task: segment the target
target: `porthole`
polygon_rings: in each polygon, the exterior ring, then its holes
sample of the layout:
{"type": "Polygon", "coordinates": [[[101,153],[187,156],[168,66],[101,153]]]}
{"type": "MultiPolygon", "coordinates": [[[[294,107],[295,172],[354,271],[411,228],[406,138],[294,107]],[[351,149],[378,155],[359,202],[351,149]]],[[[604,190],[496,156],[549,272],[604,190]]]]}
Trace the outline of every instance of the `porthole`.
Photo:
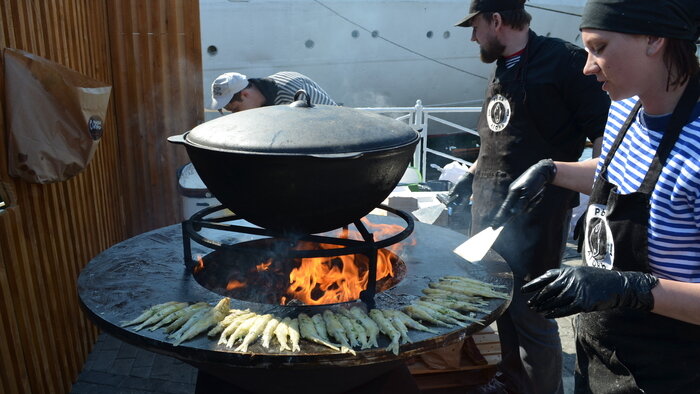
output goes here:
{"type": "Polygon", "coordinates": [[[313,48],[315,44],[314,41],[309,39],[310,40],[306,40],[305,44],[306,48],[310,48],[309,49],[313,48]]]}
{"type": "Polygon", "coordinates": [[[431,38],[433,37],[433,33],[432,31],[428,31],[426,34],[426,37],[430,39],[431,38]]]}
{"type": "Polygon", "coordinates": [[[371,35],[373,38],[377,38],[379,36],[379,32],[376,30],[375,30],[371,32],[371,35]]]}
{"type": "Polygon", "coordinates": [[[359,36],[359,32],[358,30],[354,30],[351,32],[351,36],[354,38],[358,38],[359,36]]]}
{"type": "Polygon", "coordinates": [[[211,56],[213,56],[217,54],[218,52],[218,48],[216,47],[217,46],[211,45],[207,47],[207,53],[211,56]]]}
{"type": "Polygon", "coordinates": [[[448,39],[450,37],[450,33],[449,31],[445,31],[443,34],[443,38],[446,39],[448,39]]]}

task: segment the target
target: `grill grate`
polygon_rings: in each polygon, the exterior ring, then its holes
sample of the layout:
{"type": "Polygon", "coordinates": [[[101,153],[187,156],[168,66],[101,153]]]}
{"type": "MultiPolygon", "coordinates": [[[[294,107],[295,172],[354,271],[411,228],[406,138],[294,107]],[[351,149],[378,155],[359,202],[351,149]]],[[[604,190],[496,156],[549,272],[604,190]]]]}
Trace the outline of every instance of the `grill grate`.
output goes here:
{"type": "MultiPolygon", "coordinates": [[[[192,273],[198,262],[192,255],[192,241],[216,251],[237,249],[244,252],[250,252],[263,254],[268,251],[264,249],[265,243],[252,243],[243,244],[236,242],[234,238],[228,242],[213,239],[203,235],[200,231],[207,229],[228,233],[235,233],[265,236],[280,240],[289,240],[288,245],[295,245],[300,241],[304,241],[341,246],[339,248],[306,250],[294,250],[290,248],[284,252],[285,256],[292,259],[297,259],[321,257],[337,257],[347,255],[361,254],[367,257],[369,270],[367,287],[360,294],[360,298],[370,309],[375,307],[377,260],[378,250],[395,244],[407,238],[413,232],[414,226],[413,218],[408,213],[381,204],[378,208],[392,213],[402,219],[405,223],[403,230],[385,239],[375,240],[374,234],[358,219],[352,223],[364,239],[358,240],[342,237],[311,234],[301,234],[285,233],[274,230],[229,223],[244,220],[234,213],[220,214],[227,211],[225,207],[220,205],[201,210],[190,218],[182,223],[184,263],[188,272],[192,273]]],[[[346,224],[341,234],[347,233],[348,228],[346,224]]]]}

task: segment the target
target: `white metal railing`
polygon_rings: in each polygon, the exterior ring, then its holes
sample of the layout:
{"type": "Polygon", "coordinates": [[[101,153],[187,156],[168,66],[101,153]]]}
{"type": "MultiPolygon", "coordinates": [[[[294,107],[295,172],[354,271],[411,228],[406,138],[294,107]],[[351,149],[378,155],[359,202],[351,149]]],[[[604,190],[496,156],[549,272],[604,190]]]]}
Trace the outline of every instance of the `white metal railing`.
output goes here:
{"type": "Polygon", "coordinates": [[[427,147],[427,142],[429,123],[431,120],[455,129],[459,131],[478,136],[478,132],[470,128],[437,117],[436,114],[459,113],[477,113],[481,112],[481,107],[423,107],[421,100],[417,100],[415,107],[364,107],[355,109],[387,114],[401,114],[396,119],[405,122],[419,132],[420,136],[420,140],[414,154],[413,166],[419,169],[421,176],[425,177],[427,173],[427,154],[432,154],[453,160],[469,166],[474,163],[462,159],[427,147]]]}

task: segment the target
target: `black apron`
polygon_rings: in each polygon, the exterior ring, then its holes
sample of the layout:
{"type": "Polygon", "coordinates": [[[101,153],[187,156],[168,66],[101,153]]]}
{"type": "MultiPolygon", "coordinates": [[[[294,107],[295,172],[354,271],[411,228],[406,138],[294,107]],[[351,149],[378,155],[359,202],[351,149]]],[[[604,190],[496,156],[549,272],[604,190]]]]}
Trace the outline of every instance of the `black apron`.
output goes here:
{"type": "MultiPolygon", "coordinates": [[[[529,48],[526,48],[518,65],[507,70],[501,59],[488,87],[482,113],[477,126],[481,142],[477,168],[474,177],[471,233],[475,234],[489,226],[493,218],[505,199],[510,183],[532,165],[544,158],[557,158],[557,149],[548,142],[533,125],[526,102],[527,88],[524,76],[527,72],[529,48]]],[[[508,262],[516,277],[530,279],[559,266],[568,234],[571,208],[578,194],[555,186],[549,186],[545,192],[541,203],[530,213],[516,217],[505,226],[493,248],[508,262]]],[[[532,103],[541,108],[548,108],[548,102],[532,103]]]]}
{"type": "MultiPolygon", "coordinates": [[[[700,393],[700,326],[687,323],[652,313],[621,308],[614,310],[579,314],[577,321],[576,346],[577,350],[576,393],[700,393]]],[[[586,215],[583,260],[586,265],[622,271],[650,272],[647,249],[650,197],[666,160],[697,101],[700,90],[699,80],[693,79],[684,93],[672,116],[668,129],[664,133],[656,154],[638,191],[625,195],[618,194],[615,186],[606,181],[608,166],[627,131],[637,115],[641,102],[633,109],[614,142],[594,184],[586,215]]]]}

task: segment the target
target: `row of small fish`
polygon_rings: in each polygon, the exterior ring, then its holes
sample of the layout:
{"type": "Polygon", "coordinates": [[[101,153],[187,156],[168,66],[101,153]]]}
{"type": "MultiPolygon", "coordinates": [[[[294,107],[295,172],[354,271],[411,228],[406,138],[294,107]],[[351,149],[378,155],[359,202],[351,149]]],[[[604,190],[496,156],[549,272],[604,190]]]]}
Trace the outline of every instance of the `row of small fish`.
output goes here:
{"type": "Polygon", "coordinates": [[[388,351],[398,354],[400,345],[411,342],[408,329],[437,333],[434,329],[428,327],[423,324],[447,327],[459,326],[465,327],[472,322],[481,322],[473,316],[478,312],[487,312],[483,298],[507,298],[508,294],[500,292],[493,286],[483,282],[459,276],[447,276],[423,289],[424,296],[400,310],[372,309],[367,313],[360,307],[328,309],[321,313],[310,316],[301,312],[296,318],[275,316],[271,314],[259,314],[248,310],[230,309],[230,298],[224,298],[214,307],[202,302],[191,304],[180,302],[168,302],[151,307],[134,320],[123,322],[122,326],[134,326],[135,331],[148,327],[152,331],[162,327],[176,346],[208,330],[208,337],[219,335],[218,343],[236,351],[246,352],[249,346],[259,340],[264,348],[269,349],[274,338],[281,351],[300,352],[300,338],[325,346],[342,353],[356,354],[353,348],[366,349],[379,346],[377,338],[380,333],[389,338],[388,351]]]}
{"type": "Polygon", "coordinates": [[[149,326],[149,330],[153,331],[159,328],[163,327],[164,332],[169,334],[168,338],[173,340],[176,346],[187,340],[191,339],[223,320],[230,310],[230,298],[224,297],[213,307],[203,301],[191,305],[184,302],[168,302],[152,306],[136,318],[130,321],[121,322],[122,327],[135,325],[134,332],[149,326]]]}
{"type": "Polygon", "coordinates": [[[481,323],[482,321],[475,318],[476,312],[489,313],[485,307],[489,305],[483,298],[494,298],[507,299],[509,295],[497,290],[502,286],[496,286],[474,279],[458,276],[446,276],[435,282],[431,282],[428,287],[422,290],[424,295],[407,306],[403,308],[404,312],[413,318],[424,323],[438,326],[449,327],[458,326],[465,327],[472,323],[481,323]]]}
{"type": "Polygon", "coordinates": [[[287,317],[280,318],[270,314],[257,314],[253,312],[232,310],[230,314],[209,332],[209,336],[220,335],[218,343],[234,350],[244,352],[258,339],[264,348],[269,349],[273,336],[279,346],[279,351],[289,351],[296,352],[301,350],[299,340],[304,339],[327,347],[342,353],[357,354],[353,348],[366,349],[378,346],[378,334],[384,334],[392,341],[387,349],[398,355],[399,344],[411,342],[408,333],[408,327],[434,332],[400,311],[372,309],[367,314],[362,308],[361,307],[329,309],[311,316],[301,312],[296,318],[287,317]]]}

